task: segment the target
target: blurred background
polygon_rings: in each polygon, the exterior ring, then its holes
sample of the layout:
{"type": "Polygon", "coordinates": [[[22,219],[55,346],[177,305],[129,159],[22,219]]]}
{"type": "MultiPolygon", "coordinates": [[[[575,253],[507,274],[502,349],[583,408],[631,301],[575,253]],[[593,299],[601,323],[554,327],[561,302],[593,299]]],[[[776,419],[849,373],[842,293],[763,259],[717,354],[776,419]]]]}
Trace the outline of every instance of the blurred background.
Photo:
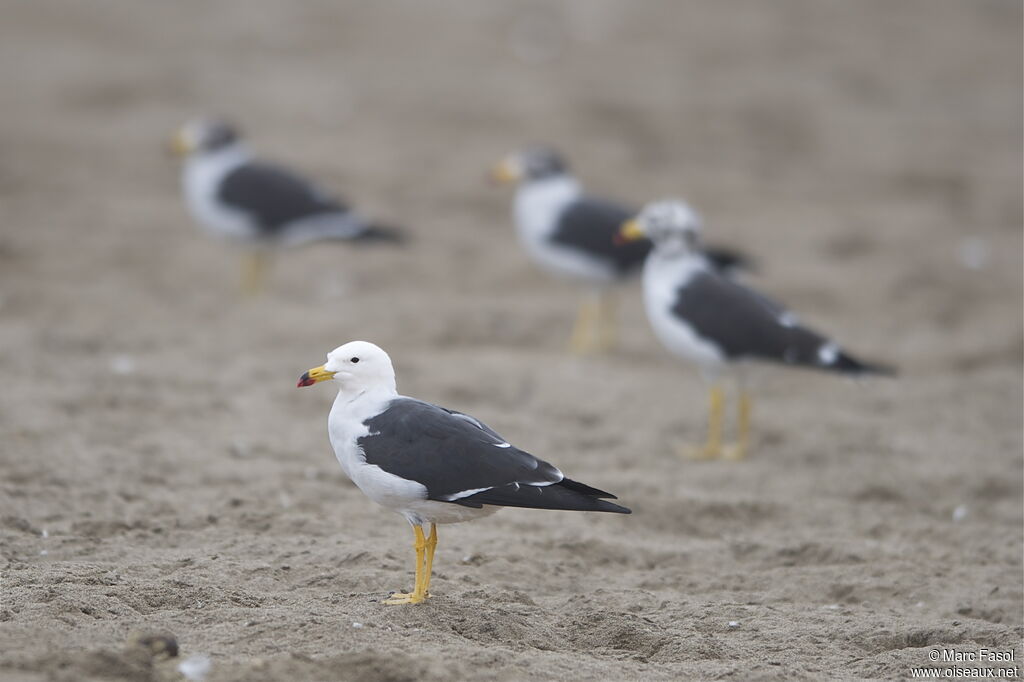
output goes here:
{"type": "Polygon", "coordinates": [[[628,2],[596,0],[484,2],[98,2],[5,2],[0,27],[0,514],[4,567],[0,668],[41,676],[59,669],[97,678],[132,629],[161,626],[223,663],[218,679],[253,679],[254,673],[328,678],[368,650],[367,678],[400,668],[426,679],[479,673],[556,679],[551,665],[571,665],[582,676],[799,675],[843,668],[852,674],[895,676],[939,642],[1019,645],[1021,619],[1022,114],[1021,3],[1011,0],[628,2]],[[755,457],[743,464],[680,462],[672,444],[703,434],[704,390],[695,371],[667,355],[648,330],[637,282],[623,295],[623,348],[604,358],[573,359],[564,350],[579,291],[538,272],[517,246],[509,192],[487,186],[484,173],[496,159],[530,141],[559,148],[589,190],[638,205],[654,197],[683,196],[703,214],[709,241],[734,245],[758,260],[754,283],[860,354],[899,365],[900,380],[856,383],[800,372],[766,373],[755,410],[755,457]],[[332,348],[356,337],[376,341],[392,354],[403,392],[476,414],[514,441],[635,507],[628,527],[602,519],[509,513],[448,532],[439,552],[438,603],[428,619],[367,603],[408,564],[404,522],[368,505],[337,469],[324,435],[330,391],[294,391],[295,379],[332,348]],[[238,292],[238,253],[197,230],[180,199],[179,167],[161,148],[181,122],[206,113],[237,121],[259,154],[298,168],[375,216],[406,227],[414,239],[405,248],[353,249],[330,243],[291,251],[278,258],[264,295],[247,299],[238,292]],[[600,581],[605,596],[565,608],[585,575],[600,581]],[[350,631],[353,619],[381,628],[376,645],[350,631]],[[487,630],[496,609],[514,628],[487,630]],[[769,666],[766,649],[787,653],[769,666]],[[241,634],[226,625],[256,622],[241,634]]]}

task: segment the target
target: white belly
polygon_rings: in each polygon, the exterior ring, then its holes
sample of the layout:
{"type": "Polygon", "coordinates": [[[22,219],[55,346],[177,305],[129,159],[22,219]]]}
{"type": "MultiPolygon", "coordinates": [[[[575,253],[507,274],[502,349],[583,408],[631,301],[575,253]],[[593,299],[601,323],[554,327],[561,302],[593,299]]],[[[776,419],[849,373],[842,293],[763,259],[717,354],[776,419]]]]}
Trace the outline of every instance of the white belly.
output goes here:
{"type": "Polygon", "coordinates": [[[257,236],[251,222],[244,213],[227,208],[217,197],[220,184],[226,175],[248,160],[248,153],[240,149],[229,149],[218,153],[200,155],[187,160],[182,171],[183,188],[187,206],[193,218],[208,232],[214,236],[234,240],[250,240],[257,236]]]}
{"type": "Polygon", "coordinates": [[[595,285],[608,285],[617,279],[613,266],[592,258],[569,247],[551,243],[550,239],[559,218],[568,205],[581,196],[581,188],[573,178],[560,177],[523,184],[517,191],[514,206],[514,215],[519,239],[524,249],[534,262],[548,272],[559,277],[595,285]]]}

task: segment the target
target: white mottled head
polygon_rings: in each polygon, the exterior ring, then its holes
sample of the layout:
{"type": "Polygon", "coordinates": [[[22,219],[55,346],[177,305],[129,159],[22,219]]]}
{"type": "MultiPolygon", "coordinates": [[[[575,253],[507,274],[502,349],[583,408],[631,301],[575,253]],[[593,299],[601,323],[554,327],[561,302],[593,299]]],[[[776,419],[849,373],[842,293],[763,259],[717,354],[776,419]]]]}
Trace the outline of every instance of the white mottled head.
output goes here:
{"type": "Polygon", "coordinates": [[[508,155],[493,167],[491,174],[491,179],[500,184],[525,183],[540,181],[560,177],[565,177],[568,173],[568,166],[562,157],[552,148],[539,145],[534,145],[525,148],[519,152],[508,155]]]}
{"type": "Polygon", "coordinates": [[[699,249],[699,241],[702,224],[700,217],[686,202],[679,200],[663,200],[647,204],[637,216],[623,225],[620,235],[623,240],[628,241],[648,237],[655,245],[655,249],[667,249],[680,252],[692,252],[699,249]]]}
{"type": "Polygon", "coordinates": [[[195,119],[182,126],[172,139],[169,146],[172,153],[181,157],[215,152],[235,147],[240,144],[240,135],[236,127],[225,121],[216,119],[195,119]]]}
{"type": "Polygon", "coordinates": [[[396,387],[394,370],[390,358],[386,352],[375,344],[364,341],[351,341],[329,352],[325,364],[309,370],[302,375],[298,382],[298,387],[309,386],[322,381],[333,380],[339,382],[339,391],[354,393],[382,389],[394,392],[396,387]]]}

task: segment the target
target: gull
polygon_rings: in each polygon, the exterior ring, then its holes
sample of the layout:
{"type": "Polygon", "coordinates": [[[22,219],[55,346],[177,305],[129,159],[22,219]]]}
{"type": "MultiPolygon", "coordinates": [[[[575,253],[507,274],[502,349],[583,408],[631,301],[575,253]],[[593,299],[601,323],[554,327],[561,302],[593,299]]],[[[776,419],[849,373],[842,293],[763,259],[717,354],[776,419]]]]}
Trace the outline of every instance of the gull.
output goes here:
{"type": "Polygon", "coordinates": [[[400,241],[401,233],[393,228],[376,225],[356,212],[340,199],[288,168],[256,158],[235,127],[223,121],[200,119],[185,124],[173,138],[170,147],[172,152],[183,159],[182,186],[185,202],[193,218],[212,235],[241,245],[248,250],[242,285],[248,293],[260,290],[270,250],[326,240],[351,242],[400,241]]]}
{"type": "Polygon", "coordinates": [[[401,514],[413,527],[416,560],[414,589],[407,593],[393,593],[385,604],[417,604],[428,598],[437,536],[436,524],[463,522],[488,516],[502,506],[557,510],[596,511],[629,514],[631,510],[608,501],[616,496],[565,477],[558,468],[514,446],[482,422],[469,415],[398,394],[391,358],[380,347],[365,341],[351,341],[329,352],[324,365],[306,371],[297,382],[300,388],[332,379],[339,390],[328,419],[329,439],[344,473],[373,501],[401,514]]]}
{"type": "MultiPolygon", "coordinates": [[[[517,184],[513,213],[521,244],[533,261],[544,270],[560,278],[580,283],[591,292],[580,308],[570,340],[570,350],[580,354],[606,350],[615,345],[616,337],[614,287],[640,271],[651,248],[651,242],[643,238],[626,245],[616,244],[616,236],[622,223],[636,213],[635,209],[610,200],[586,194],[562,157],[552,149],[542,146],[530,146],[518,153],[508,155],[492,169],[491,178],[499,184],[517,184]]],[[[701,252],[709,265],[726,273],[749,268],[749,261],[741,254],[722,248],[710,248],[701,252]]]]}
{"type": "Polygon", "coordinates": [[[746,361],[764,361],[854,375],[894,373],[890,367],[863,362],[843,351],[836,342],[801,324],[797,318],[783,306],[753,289],[720,274],[700,256],[699,237],[700,222],[695,212],[684,201],[668,200],[650,203],[633,219],[622,224],[620,236],[626,242],[647,238],[653,241],[654,247],[644,263],[643,294],[647,316],[656,336],[670,352],[697,365],[710,386],[708,440],[694,455],[704,458],[726,457],[743,458],[748,450],[752,399],[741,385],[738,403],[738,438],[734,447],[724,449],[721,436],[725,396],[718,379],[725,373],[736,370],[746,361]]]}

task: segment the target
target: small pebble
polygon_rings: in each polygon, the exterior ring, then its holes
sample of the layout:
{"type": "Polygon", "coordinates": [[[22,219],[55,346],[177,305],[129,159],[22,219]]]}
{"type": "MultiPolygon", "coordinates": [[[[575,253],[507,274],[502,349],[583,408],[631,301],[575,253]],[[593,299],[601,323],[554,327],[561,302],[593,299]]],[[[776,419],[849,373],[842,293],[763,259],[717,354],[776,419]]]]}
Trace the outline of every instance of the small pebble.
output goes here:
{"type": "Polygon", "coordinates": [[[965,505],[959,505],[953,510],[952,515],[952,520],[955,522],[960,522],[964,520],[968,517],[969,513],[968,507],[965,505]]]}
{"type": "Polygon", "coordinates": [[[728,627],[734,629],[739,627],[740,623],[737,621],[729,621],[728,623],[728,627]]]}
{"type": "Polygon", "coordinates": [[[319,295],[321,299],[330,300],[345,298],[351,290],[351,286],[340,278],[333,275],[322,280],[319,285],[319,295]]]}
{"type": "Polygon", "coordinates": [[[564,37],[556,24],[557,18],[538,13],[519,17],[511,29],[508,36],[508,45],[514,57],[527,64],[536,65],[550,63],[559,57],[563,48],[564,37]]]}
{"type": "Polygon", "coordinates": [[[961,264],[966,268],[972,270],[982,270],[987,267],[991,259],[991,249],[987,241],[981,238],[975,237],[968,237],[961,240],[959,248],[959,253],[961,264]]]}
{"type": "Polygon", "coordinates": [[[202,682],[209,673],[212,666],[212,661],[208,656],[201,654],[196,654],[182,661],[178,666],[178,671],[189,680],[193,682],[202,682]]]}
{"type": "Polygon", "coordinates": [[[175,637],[170,634],[137,634],[131,639],[134,643],[141,646],[147,650],[152,657],[157,658],[173,658],[178,656],[179,652],[179,646],[175,637]]]}
{"type": "Polygon", "coordinates": [[[114,355],[109,362],[110,371],[117,375],[125,375],[132,374],[136,368],[135,360],[129,355],[114,355]]]}
{"type": "Polygon", "coordinates": [[[229,452],[231,456],[241,459],[251,456],[252,450],[248,444],[240,440],[234,440],[229,447],[229,452]]]}
{"type": "Polygon", "coordinates": [[[353,622],[352,625],[353,628],[358,629],[363,628],[363,624],[359,622],[353,622]]]}

